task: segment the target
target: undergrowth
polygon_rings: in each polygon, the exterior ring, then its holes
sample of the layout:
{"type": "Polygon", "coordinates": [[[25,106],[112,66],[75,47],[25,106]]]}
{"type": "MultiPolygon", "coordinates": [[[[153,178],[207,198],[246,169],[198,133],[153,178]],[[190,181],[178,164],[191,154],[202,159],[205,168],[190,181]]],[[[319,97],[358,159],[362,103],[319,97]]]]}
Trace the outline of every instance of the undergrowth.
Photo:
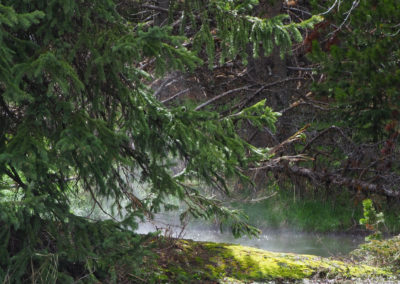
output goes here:
{"type": "Polygon", "coordinates": [[[37,215],[28,216],[21,213],[14,216],[13,222],[4,222],[3,218],[13,216],[3,214],[0,220],[1,233],[0,254],[0,283],[135,283],[143,283],[143,279],[152,278],[152,273],[143,269],[143,265],[151,266],[155,255],[151,251],[155,235],[151,234],[144,236],[135,234],[131,231],[123,228],[117,223],[110,220],[93,222],[81,217],[70,215],[70,219],[63,223],[43,218],[37,215]]]}
{"type": "Polygon", "coordinates": [[[356,257],[358,261],[370,265],[389,268],[393,272],[398,275],[400,275],[400,235],[386,240],[371,240],[367,243],[363,244],[356,250],[352,252],[352,256],[356,257]]]}
{"type": "MultiPolygon", "coordinates": [[[[346,191],[340,192],[334,192],[331,197],[325,192],[314,192],[311,194],[303,194],[300,196],[289,190],[278,189],[274,195],[267,199],[259,202],[235,202],[234,206],[243,210],[247,214],[252,225],[263,228],[290,228],[302,231],[317,232],[328,232],[359,231],[364,229],[358,224],[363,215],[362,199],[346,191]]],[[[400,218],[398,205],[388,205],[387,203],[380,206],[380,211],[384,212],[385,218],[385,224],[384,229],[386,233],[395,233],[400,232],[400,218]]],[[[268,192],[264,194],[267,196],[272,192],[268,192]]]]}

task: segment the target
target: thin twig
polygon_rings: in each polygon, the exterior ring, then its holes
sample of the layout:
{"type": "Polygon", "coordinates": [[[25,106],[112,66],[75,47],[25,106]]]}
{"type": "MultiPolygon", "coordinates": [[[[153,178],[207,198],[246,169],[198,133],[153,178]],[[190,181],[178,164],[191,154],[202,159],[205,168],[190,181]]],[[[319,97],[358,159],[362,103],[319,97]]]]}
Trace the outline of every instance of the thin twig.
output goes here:
{"type": "Polygon", "coordinates": [[[252,85],[248,85],[234,89],[230,90],[219,95],[201,104],[194,109],[197,111],[201,109],[215,101],[220,99],[233,93],[238,92],[243,90],[247,90],[252,87],[256,86],[258,84],[250,84],[252,85]]]}
{"type": "Polygon", "coordinates": [[[91,196],[93,200],[97,205],[103,213],[110,217],[112,220],[117,221],[114,216],[113,216],[104,210],[102,206],[98,200],[96,198],[93,192],[90,187],[91,186],[87,186],[88,190],[89,191],[91,196]]]}
{"type": "Polygon", "coordinates": [[[347,14],[344,20],[340,25],[338,28],[337,28],[332,32],[328,34],[328,36],[332,35],[341,30],[346,22],[347,22],[352,12],[358,5],[360,1],[358,0],[354,0],[352,4],[352,7],[344,14],[347,14]]]}
{"type": "Polygon", "coordinates": [[[166,8],[161,7],[152,5],[144,4],[141,6],[144,8],[146,8],[162,12],[168,12],[170,11],[166,8]]]}
{"type": "Polygon", "coordinates": [[[285,67],[290,70],[303,71],[311,71],[315,70],[315,68],[303,67],[289,66],[285,67]]]}
{"type": "Polygon", "coordinates": [[[283,7],[291,11],[292,11],[300,12],[308,16],[312,16],[313,15],[309,12],[305,10],[297,9],[299,8],[289,7],[283,7]]]}
{"type": "Polygon", "coordinates": [[[294,80],[306,80],[305,78],[301,77],[290,77],[285,79],[276,81],[268,84],[263,85],[258,89],[244,101],[244,102],[242,106],[239,110],[240,112],[247,104],[249,102],[262,91],[267,88],[284,83],[294,80]]]}
{"type": "Polygon", "coordinates": [[[328,9],[328,10],[320,14],[320,15],[324,15],[330,13],[336,5],[338,3],[339,3],[338,8],[340,7],[340,0],[338,1],[339,0],[335,0],[335,1],[331,7],[329,8],[328,9]]]}
{"type": "Polygon", "coordinates": [[[333,126],[330,127],[322,131],[316,136],[308,142],[308,143],[303,149],[300,153],[302,154],[303,153],[319,138],[324,135],[328,132],[332,130],[336,130],[337,131],[346,139],[349,144],[353,144],[353,143],[350,138],[347,137],[342,130],[338,127],[333,125],[333,126]]]}
{"type": "Polygon", "coordinates": [[[278,145],[271,149],[269,153],[272,154],[276,154],[278,151],[280,149],[288,144],[289,144],[300,139],[300,134],[304,133],[311,125],[312,124],[307,124],[290,137],[278,145]]]}
{"type": "Polygon", "coordinates": [[[144,282],[142,283],[147,283],[147,281],[145,279],[141,278],[140,277],[130,273],[126,274],[133,277],[134,277],[142,281],[144,282]]]}
{"type": "Polygon", "coordinates": [[[249,200],[249,202],[254,202],[254,203],[268,199],[276,195],[278,193],[276,192],[275,192],[271,194],[270,195],[254,199],[249,200]]]}
{"type": "Polygon", "coordinates": [[[164,88],[176,82],[178,80],[171,78],[169,78],[163,82],[157,89],[154,93],[154,97],[157,97],[164,88]]]}
{"type": "Polygon", "coordinates": [[[174,99],[187,92],[191,89],[189,88],[186,89],[181,91],[177,93],[171,97],[161,101],[161,102],[165,104],[166,103],[174,99]]]}
{"type": "Polygon", "coordinates": [[[297,107],[306,105],[307,106],[311,106],[316,109],[323,111],[328,111],[328,109],[317,105],[309,102],[298,102],[296,103],[291,105],[291,106],[280,111],[281,114],[285,114],[284,113],[289,111],[297,107]]]}

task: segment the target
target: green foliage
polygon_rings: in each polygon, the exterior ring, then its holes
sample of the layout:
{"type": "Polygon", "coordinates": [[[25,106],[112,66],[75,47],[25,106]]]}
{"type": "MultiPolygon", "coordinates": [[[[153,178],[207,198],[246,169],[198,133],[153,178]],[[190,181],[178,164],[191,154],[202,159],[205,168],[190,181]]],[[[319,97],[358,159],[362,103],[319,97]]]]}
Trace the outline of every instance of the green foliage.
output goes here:
{"type": "Polygon", "coordinates": [[[354,225],[355,221],[359,219],[362,214],[360,206],[354,207],[353,201],[351,195],[345,192],[339,194],[335,191],[335,196],[331,196],[323,190],[317,192],[311,189],[302,191],[301,195],[292,188],[283,186],[279,187],[276,184],[276,188],[270,189],[263,194],[268,196],[276,192],[276,194],[265,200],[255,203],[234,204],[241,209],[249,216],[250,223],[255,226],[262,228],[290,228],[302,231],[327,233],[351,229],[354,225]]]}
{"type": "Polygon", "coordinates": [[[371,199],[366,199],[364,200],[363,201],[363,216],[365,217],[360,219],[360,224],[363,225],[369,230],[373,231],[373,233],[367,237],[366,238],[367,242],[368,240],[377,239],[381,239],[382,237],[382,233],[379,229],[379,226],[385,222],[383,212],[381,212],[377,213],[373,205],[373,203],[371,199]]]}
{"type": "Polygon", "coordinates": [[[215,51],[216,45],[220,50],[219,64],[223,64],[228,59],[233,59],[239,56],[245,65],[248,59],[248,47],[251,45],[252,55],[256,58],[262,55],[267,56],[271,54],[275,45],[279,46],[281,57],[290,51],[293,40],[299,42],[303,40],[299,29],[309,28],[323,19],[318,16],[313,17],[304,22],[286,24],[284,21],[288,19],[288,15],[280,15],[273,18],[261,18],[252,16],[251,12],[258,3],[258,0],[234,1],[217,0],[201,1],[182,1],[174,0],[171,5],[172,9],[171,13],[177,10],[182,11],[181,32],[190,23],[193,29],[197,31],[194,36],[193,44],[196,51],[200,51],[204,45],[208,58],[208,65],[212,69],[215,59],[215,51]],[[200,23],[198,25],[196,17],[199,13],[200,23]]]}
{"type": "Polygon", "coordinates": [[[313,279],[309,281],[323,281],[329,279],[373,279],[373,281],[385,280],[384,278],[392,276],[392,273],[379,268],[363,265],[355,265],[340,261],[308,255],[290,254],[271,252],[244,246],[229,244],[222,244],[207,242],[198,242],[179,240],[169,251],[164,260],[159,262],[159,267],[164,273],[160,275],[159,280],[168,280],[174,283],[203,283],[216,282],[220,283],[279,282],[298,282],[304,279],[313,279]]]}
{"type": "MultiPolygon", "coordinates": [[[[326,17],[334,26],[326,31],[326,39],[320,47],[315,41],[311,58],[316,62],[321,64],[320,73],[325,75],[325,80],[321,83],[315,84],[314,91],[323,96],[329,96],[335,99],[336,115],[335,119],[343,120],[348,125],[356,129],[355,134],[359,139],[378,140],[385,136],[384,126],[391,120],[399,120],[400,98],[399,86],[400,79],[398,65],[400,58],[400,35],[398,23],[400,19],[400,3],[396,1],[348,1],[340,2],[326,17]],[[328,43],[337,43],[330,46],[328,52],[322,50],[328,43]]],[[[332,5],[335,1],[327,2],[327,7],[332,5]]]]}
{"type": "Polygon", "coordinates": [[[367,243],[363,244],[356,250],[351,253],[363,262],[367,264],[386,268],[391,270],[398,276],[400,272],[400,236],[396,236],[385,240],[371,240],[367,243]]]}
{"type": "Polygon", "coordinates": [[[44,213],[46,209],[41,201],[36,199],[17,202],[0,202],[1,214],[0,218],[2,243],[0,249],[1,258],[0,267],[0,279],[5,283],[74,283],[74,277],[82,278],[89,283],[108,281],[116,283],[118,278],[122,280],[127,277],[134,281],[135,277],[128,277],[127,274],[135,272],[137,276],[148,277],[140,266],[145,258],[151,257],[150,246],[143,245],[153,236],[141,236],[133,235],[131,231],[124,229],[118,224],[112,221],[96,222],[92,223],[83,218],[70,215],[64,222],[54,222],[48,214],[47,218],[34,214],[41,208],[44,213]]]}
{"type": "Polygon", "coordinates": [[[278,116],[280,116],[280,113],[274,112],[270,107],[266,106],[266,100],[264,99],[257,103],[242,110],[242,111],[230,116],[230,118],[236,118],[234,119],[244,120],[246,119],[250,121],[257,127],[261,127],[266,126],[273,131],[276,131],[275,124],[278,116]]]}
{"type": "MultiPolygon", "coordinates": [[[[189,186],[189,181],[196,180],[219,189],[222,193],[229,194],[225,179],[234,176],[245,178],[242,171],[251,163],[268,158],[266,149],[256,149],[241,139],[235,132],[234,120],[251,118],[256,125],[272,127],[277,115],[260,103],[242,113],[243,117],[222,118],[215,112],[196,111],[189,107],[176,107],[169,109],[156,100],[145,82],[150,76],[139,67],[139,62],[154,59],[155,72],[160,75],[170,70],[192,71],[202,61],[184,46],[185,37],[172,35],[170,27],[150,27],[123,17],[112,0],[86,1],[43,0],[25,1],[5,0],[0,6],[0,236],[2,240],[0,251],[0,281],[7,283],[43,282],[52,283],[57,281],[65,283],[82,280],[90,282],[124,282],[142,275],[141,265],[148,251],[143,239],[128,230],[136,228],[138,219],[169,206],[167,199],[172,196],[188,204],[188,213],[197,217],[208,218],[215,215],[230,226],[234,235],[257,234],[258,230],[248,225],[240,212],[229,210],[215,200],[202,196],[199,190],[189,186]],[[71,209],[72,196],[83,193],[99,205],[98,198],[109,199],[119,220],[99,222],[75,216],[71,209]],[[146,185],[148,192],[142,199],[134,195],[134,184],[146,185]],[[173,175],[171,168],[181,161],[185,166],[179,174],[173,175]]],[[[203,13],[202,29],[209,33],[205,24],[213,15],[219,17],[218,33],[227,33],[221,37],[226,52],[233,56],[243,52],[250,32],[258,33],[254,40],[261,40],[262,34],[270,28],[276,42],[286,51],[290,43],[289,32],[296,33],[297,26],[282,27],[283,16],[269,22],[245,15],[246,8],[256,2],[242,2],[210,1],[210,15],[203,13]],[[223,27],[222,19],[228,20],[232,25],[223,27]]],[[[213,49],[210,44],[205,48],[211,57],[213,49]]]]}

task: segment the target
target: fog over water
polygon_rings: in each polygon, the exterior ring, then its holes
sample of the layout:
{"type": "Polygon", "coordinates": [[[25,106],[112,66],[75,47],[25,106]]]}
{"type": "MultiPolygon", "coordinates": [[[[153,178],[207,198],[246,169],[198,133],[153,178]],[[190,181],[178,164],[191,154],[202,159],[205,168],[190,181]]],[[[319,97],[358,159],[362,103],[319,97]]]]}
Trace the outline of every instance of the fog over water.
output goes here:
{"type": "Polygon", "coordinates": [[[227,230],[221,233],[215,226],[206,222],[195,221],[188,224],[183,231],[179,221],[178,215],[174,215],[171,213],[156,214],[155,220],[140,223],[137,232],[143,234],[161,229],[167,236],[177,237],[199,241],[207,241],[239,244],[277,252],[282,252],[308,254],[323,256],[335,256],[346,255],[364,241],[364,237],[355,235],[345,234],[324,234],[297,232],[289,229],[263,229],[261,235],[257,238],[242,237],[235,239],[231,233],[227,230]]]}
{"type": "MultiPolygon", "coordinates": [[[[221,233],[218,226],[206,221],[194,220],[188,223],[183,231],[179,218],[180,212],[174,211],[166,212],[155,214],[154,220],[148,220],[140,223],[136,232],[143,234],[160,230],[167,236],[176,237],[198,241],[207,241],[238,244],[278,252],[282,252],[308,254],[323,256],[336,256],[345,255],[356,248],[360,244],[364,242],[364,237],[359,235],[343,234],[323,234],[298,232],[289,228],[279,229],[260,228],[263,233],[257,238],[242,237],[235,239],[228,229],[221,233]]],[[[90,216],[94,219],[109,219],[109,216],[106,215],[97,208],[93,211],[93,205],[80,206],[79,203],[73,206],[73,210],[77,215],[84,216],[90,216]]],[[[111,202],[106,200],[101,200],[102,206],[110,212],[111,202]]],[[[258,220],[253,220],[256,224],[258,220]]]]}

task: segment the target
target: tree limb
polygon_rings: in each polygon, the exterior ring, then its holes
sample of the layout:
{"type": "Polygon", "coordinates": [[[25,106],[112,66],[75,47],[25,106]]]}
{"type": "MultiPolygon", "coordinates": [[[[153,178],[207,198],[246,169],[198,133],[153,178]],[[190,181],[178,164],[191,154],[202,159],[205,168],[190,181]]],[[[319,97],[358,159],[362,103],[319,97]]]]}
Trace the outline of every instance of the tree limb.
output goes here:
{"type": "Polygon", "coordinates": [[[323,182],[339,186],[344,186],[358,189],[362,189],[369,192],[374,193],[381,194],[390,197],[400,197],[400,190],[395,190],[386,185],[380,184],[376,184],[364,181],[359,179],[353,178],[348,178],[341,175],[328,172],[322,172],[314,171],[310,169],[304,167],[300,167],[295,165],[290,166],[277,163],[278,162],[273,163],[274,159],[266,165],[259,168],[254,168],[251,170],[257,170],[261,168],[271,171],[275,171],[282,172],[292,175],[300,176],[311,180],[314,182],[323,182]]]}
{"type": "Polygon", "coordinates": [[[169,12],[169,10],[165,8],[157,6],[145,4],[143,4],[142,7],[144,8],[151,9],[156,11],[165,12],[169,12]]]}
{"type": "Polygon", "coordinates": [[[258,84],[251,84],[253,85],[248,85],[234,89],[227,91],[217,96],[216,96],[209,100],[201,104],[194,109],[197,111],[201,109],[215,101],[220,99],[233,93],[238,92],[243,90],[247,90],[252,87],[256,86],[258,84]]]}

